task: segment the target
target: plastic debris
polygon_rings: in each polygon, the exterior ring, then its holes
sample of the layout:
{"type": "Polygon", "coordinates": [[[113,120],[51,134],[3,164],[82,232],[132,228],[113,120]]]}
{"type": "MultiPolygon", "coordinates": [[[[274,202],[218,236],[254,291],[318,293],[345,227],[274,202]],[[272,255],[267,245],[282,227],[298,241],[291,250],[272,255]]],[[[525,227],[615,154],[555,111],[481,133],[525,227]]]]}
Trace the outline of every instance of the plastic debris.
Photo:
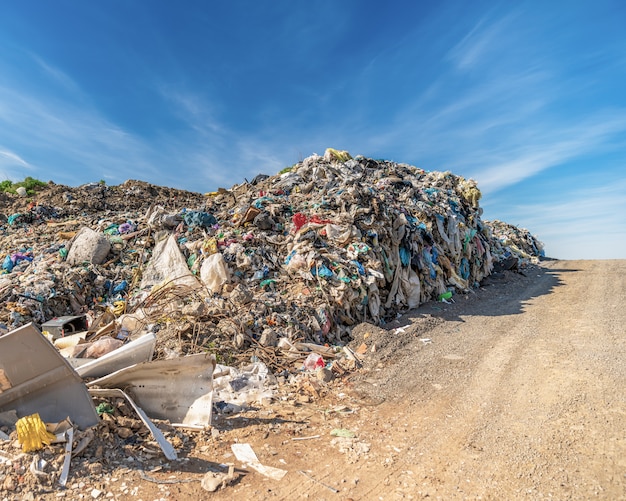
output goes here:
{"type": "MultiPolygon", "coordinates": [[[[247,359],[253,353],[273,371],[286,368],[270,351],[282,340],[341,346],[350,341],[352,328],[363,321],[381,325],[441,295],[467,293],[491,273],[503,269],[520,270],[543,255],[543,245],[527,231],[498,221],[482,221],[481,194],[476,182],[445,172],[430,172],[405,164],[357,156],[332,148],[321,155],[312,155],[275,176],[260,175],[250,181],[203,195],[130,180],[116,187],[93,183],[75,188],[53,184],[34,195],[34,202],[7,194],[6,223],[0,223],[0,246],[4,274],[0,276],[0,319],[10,330],[30,322],[42,324],[59,317],[86,315],[91,336],[95,333],[92,325],[108,310],[116,319],[110,336],[127,341],[153,331],[157,336],[155,358],[182,356],[215,349],[247,359]]],[[[309,354],[298,354],[301,361],[309,354]]]]}
{"type": "Polygon", "coordinates": [[[55,435],[47,431],[45,424],[41,419],[38,413],[33,414],[19,419],[16,424],[16,428],[19,442],[24,452],[29,452],[39,450],[43,448],[44,444],[49,445],[55,437],[55,435]]]}
{"type": "Polygon", "coordinates": [[[332,437],[333,436],[347,438],[352,438],[356,437],[356,433],[354,431],[347,429],[332,429],[330,433],[332,437]]]}
{"type": "Polygon", "coordinates": [[[237,460],[245,464],[265,476],[276,480],[280,480],[287,474],[286,470],[264,465],[260,463],[255,453],[250,444],[244,443],[231,444],[231,448],[237,460]]]}
{"type": "Polygon", "coordinates": [[[239,474],[235,472],[234,466],[230,465],[227,472],[222,472],[208,471],[203,477],[201,481],[201,487],[208,492],[215,492],[219,488],[223,488],[230,483],[235,481],[239,476],[239,474]]]}
{"type": "Polygon", "coordinates": [[[240,368],[228,367],[220,365],[216,365],[216,373],[221,375],[215,378],[213,395],[218,409],[224,414],[237,412],[252,403],[266,403],[273,397],[274,393],[271,387],[274,382],[265,364],[256,362],[240,368]]]}
{"type": "Polygon", "coordinates": [[[312,353],[307,356],[304,362],[303,366],[305,370],[310,371],[314,371],[324,367],[325,363],[322,356],[316,353],[312,353]]]}

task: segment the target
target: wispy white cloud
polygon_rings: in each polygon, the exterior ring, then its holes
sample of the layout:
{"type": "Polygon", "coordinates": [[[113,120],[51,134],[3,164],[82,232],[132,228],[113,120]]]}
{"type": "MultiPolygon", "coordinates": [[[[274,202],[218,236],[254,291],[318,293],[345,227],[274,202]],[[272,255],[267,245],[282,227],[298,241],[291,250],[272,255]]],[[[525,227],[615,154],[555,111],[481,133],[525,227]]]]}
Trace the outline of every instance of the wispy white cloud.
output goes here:
{"type": "Polygon", "coordinates": [[[196,92],[186,91],[179,85],[162,83],[156,86],[159,94],[172,114],[184,123],[188,127],[198,133],[204,135],[209,134],[214,135],[226,132],[221,124],[216,118],[216,106],[208,100],[207,95],[201,95],[196,92]]]}
{"type": "MultiPolygon", "coordinates": [[[[144,155],[145,146],[133,136],[102,118],[96,111],[76,108],[70,103],[47,102],[43,96],[22,95],[15,89],[0,89],[0,99],[11,104],[0,119],[0,130],[5,140],[9,140],[15,149],[33,158],[32,167],[43,172],[48,172],[60,165],[67,164],[68,171],[77,170],[84,176],[90,173],[96,176],[114,167],[138,173],[149,170],[142,159],[144,155]]],[[[65,171],[53,173],[64,178],[69,177],[65,171]]]]}
{"type": "Polygon", "coordinates": [[[626,144],[626,110],[619,110],[590,118],[573,126],[553,128],[548,124],[538,126],[526,144],[519,146],[507,145],[506,153],[509,159],[497,161],[487,159],[483,167],[474,171],[471,175],[478,180],[482,191],[487,194],[519,182],[536,175],[544,170],[590,153],[600,154],[615,147],[614,142],[617,138],[622,144],[626,144]]]}
{"type": "MultiPolygon", "coordinates": [[[[394,152],[399,158],[413,159],[424,168],[448,170],[475,178],[485,193],[491,193],[520,182],[558,165],[591,153],[598,154],[615,147],[616,142],[624,146],[626,139],[626,110],[616,107],[593,111],[580,109],[577,93],[587,82],[560,74],[553,64],[549,54],[534,58],[529,65],[502,65],[490,55],[483,54],[481,65],[486,58],[494,64],[488,74],[462,83],[454,73],[443,73],[399,113],[393,123],[384,133],[374,135],[371,143],[375,148],[394,152]],[[562,105],[569,100],[573,102],[568,106],[562,105]]],[[[489,40],[511,23],[513,16],[507,16],[491,25],[482,20],[452,53],[456,53],[481,33],[486,33],[480,40],[489,40]]],[[[478,65],[476,48],[471,53],[476,55],[472,60],[478,65]]],[[[514,30],[509,39],[517,40],[514,30]]]]}
{"type": "Polygon", "coordinates": [[[260,173],[273,175],[290,163],[296,162],[299,157],[307,156],[312,153],[306,150],[304,156],[294,149],[296,145],[305,142],[310,144],[319,138],[319,132],[312,132],[305,128],[287,126],[288,122],[294,123],[294,117],[283,118],[282,124],[275,123],[268,119],[261,128],[248,133],[241,130],[234,130],[220,120],[219,115],[226,112],[218,103],[212,103],[207,95],[200,95],[176,85],[162,83],[158,88],[159,93],[169,107],[171,112],[184,126],[185,131],[172,137],[164,137],[161,142],[162,151],[177,164],[186,167],[177,174],[187,178],[187,184],[201,190],[214,189],[219,186],[227,187],[253,177],[260,173]]]}
{"type": "Polygon", "coordinates": [[[24,169],[31,169],[32,167],[29,163],[17,154],[0,146],[0,180],[7,180],[16,181],[26,176],[19,177],[24,171],[24,169]]]}
{"type": "Polygon", "coordinates": [[[37,65],[43,72],[47,78],[52,80],[55,83],[59,85],[69,92],[80,92],[80,88],[72,78],[58,68],[51,65],[35,54],[31,52],[25,52],[37,65]]]}
{"type": "Polygon", "coordinates": [[[474,26],[461,40],[461,41],[450,50],[447,55],[448,60],[452,61],[459,70],[469,70],[485,62],[485,58],[499,49],[505,37],[506,31],[516,16],[514,14],[510,14],[492,21],[491,16],[486,16],[477,22],[474,26]]]}
{"type": "Polygon", "coordinates": [[[4,148],[0,147],[0,167],[8,168],[12,167],[27,168],[31,167],[27,161],[26,161],[17,154],[4,148]]]}
{"type": "Polygon", "coordinates": [[[546,243],[546,252],[548,256],[563,259],[626,259],[626,186],[626,177],[603,179],[603,183],[598,185],[598,178],[590,177],[587,181],[588,185],[566,193],[554,193],[532,204],[509,205],[501,208],[500,212],[508,222],[529,228],[538,238],[546,243]]]}

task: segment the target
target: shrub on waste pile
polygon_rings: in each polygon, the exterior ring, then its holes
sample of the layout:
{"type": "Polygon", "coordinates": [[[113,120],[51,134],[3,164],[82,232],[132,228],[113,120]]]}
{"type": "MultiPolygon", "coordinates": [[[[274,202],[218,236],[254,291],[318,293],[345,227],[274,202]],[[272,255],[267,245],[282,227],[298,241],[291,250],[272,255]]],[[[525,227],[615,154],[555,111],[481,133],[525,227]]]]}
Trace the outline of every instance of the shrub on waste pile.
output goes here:
{"type": "Polygon", "coordinates": [[[19,182],[15,183],[9,180],[5,180],[0,183],[0,191],[15,194],[17,194],[17,189],[21,187],[25,187],[27,195],[34,195],[38,188],[42,188],[47,186],[47,183],[27,175],[24,180],[19,182]]]}

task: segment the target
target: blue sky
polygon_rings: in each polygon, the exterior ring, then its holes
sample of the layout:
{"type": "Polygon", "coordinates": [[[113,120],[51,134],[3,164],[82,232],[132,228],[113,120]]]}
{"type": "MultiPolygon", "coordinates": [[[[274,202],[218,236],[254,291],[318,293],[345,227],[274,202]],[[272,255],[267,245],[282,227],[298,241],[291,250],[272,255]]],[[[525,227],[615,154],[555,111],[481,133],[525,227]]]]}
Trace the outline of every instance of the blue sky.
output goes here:
{"type": "Polygon", "coordinates": [[[132,179],[203,192],[233,185],[260,173],[272,174],[310,155],[332,147],[371,157],[408,163],[429,170],[446,170],[476,180],[483,193],[484,218],[501,220],[527,228],[545,243],[548,256],[567,259],[626,258],[626,3],[619,1],[482,2],[370,1],[179,1],[25,1],[0,4],[0,179],[22,180],[26,175],[74,186],[103,179],[110,185],[132,179]]]}

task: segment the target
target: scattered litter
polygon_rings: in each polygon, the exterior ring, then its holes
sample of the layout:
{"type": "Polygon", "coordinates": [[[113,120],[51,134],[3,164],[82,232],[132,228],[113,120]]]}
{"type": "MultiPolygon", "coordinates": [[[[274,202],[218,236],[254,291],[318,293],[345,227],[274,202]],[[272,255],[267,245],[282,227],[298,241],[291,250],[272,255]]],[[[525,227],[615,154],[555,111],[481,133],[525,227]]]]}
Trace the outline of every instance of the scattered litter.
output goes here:
{"type": "Polygon", "coordinates": [[[152,483],[161,484],[174,484],[187,483],[196,482],[200,480],[191,478],[183,479],[162,479],[160,480],[146,474],[144,470],[139,470],[139,474],[142,479],[148,481],[152,483]]]}
{"type": "Polygon", "coordinates": [[[221,472],[208,471],[203,477],[201,483],[202,488],[209,492],[215,492],[218,488],[223,488],[234,481],[239,478],[238,473],[235,473],[234,465],[230,465],[227,473],[221,472]]]}
{"type": "Polygon", "coordinates": [[[16,459],[15,458],[14,456],[2,450],[0,450],[0,464],[4,464],[7,463],[12,462],[16,459]]]}
{"type": "Polygon", "coordinates": [[[178,458],[175,449],[168,440],[164,437],[162,432],[152,422],[145,413],[126,393],[119,389],[114,388],[110,389],[104,389],[90,388],[89,393],[95,396],[104,397],[110,396],[117,397],[122,397],[126,399],[146,426],[159,445],[164,454],[167,459],[174,460],[178,458]]]}
{"type": "Polygon", "coordinates": [[[81,315],[79,316],[62,316],[51,320],[42,324],[42,334],[51,336],[52,340],[62,337],[69,336],[78,332],[87,331],[88,328],[87,323],[87,319],[85,315],[81,315]]]}
{"type": "Polygon", "coordinates": [[[94,360],[88,360],[86,363],[76,367],[76,372],[84,378],[93,377],[102,377],[135,364],[151,361],[153,356],[156,344],[156,335],[153,333],[148,333],[94,360]]]}
{"type": "Polygon", "coordinates": [[[303,364],[304,369],[308,371],[314,371],[317,369],[322,368],[326,365],[322,356],[316,353],[312,353],[308,355],[303,364]]]}
{"type": "Polygon", "coordinates": [[[317,439],[321,437],[321,435],[311,435],[313,436],[301,437],[294,437],[290,440],[295,441],[301,441],[306,440],[317,439]]]}
{"type": "Polygon", "coordinates": [[[72,455],[72,451],[74,435],[74,431],[72,427],[71,427],[66,430],[65,434],[66,440],[66,446],[63,464],[62,472],[59,478],[59,484],[64,487],[66,485],[69,474],[70,466],[72,455]]]}
{"type": "Polygon", "coordinates": [[[274,392],[271,387],[275,385],[275,380],[270,374],[266,365],[260,362],[255,362],[238,369],[233,367],[217,366],[216,370],[221,376],[214,381],[214,388],[213,397],[222,413],[233,413],[253,403],[267,403],[272,399],[274,392]]]}
{"type": "Polygon", "coordinates": [[[354,431],[347,429],[340,429],[336,428],[336,429],[331,430],[330,434],[333,436],[347,438],[352,438],[356,437],[356,433],[354,431]]]}
{"type": "Polygon", "coordinates": [[[55,435],[47,431],[45,424],[41,419],[38,413],[23,417],[16,422],[16,428],[19,442],[24,452],[30,452],[42,449],[45,445],[49,445],[55,437],[55,435]]]}
{"type": "Polygon", "coordinates": [[[276,480],[281,480],[287,473],[287,471],[274,467],[262,465],[258,459],[250,444],[244,443],[231,444],[231,448],[237,460],[247,465],[263,475],[276,480]]]}
{"type": "Polygon", "coordinates": [[[37,455],[35,455],[30,465],[29,469],[31,473],[37,477],[44,478],[48,477],[48,473],[45,472],[45,469],[48,463],[45,459],[41,458],[37,455]]]}

